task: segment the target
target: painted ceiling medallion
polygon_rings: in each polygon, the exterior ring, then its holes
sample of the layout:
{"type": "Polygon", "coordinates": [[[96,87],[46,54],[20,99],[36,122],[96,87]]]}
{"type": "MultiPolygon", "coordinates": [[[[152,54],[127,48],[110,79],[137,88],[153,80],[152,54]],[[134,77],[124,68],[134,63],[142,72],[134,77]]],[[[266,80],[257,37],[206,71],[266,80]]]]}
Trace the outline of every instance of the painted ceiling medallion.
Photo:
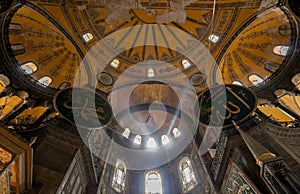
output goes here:
{"type": "Polygon", "coordinates": [[[203,84],[206,80],[206,76],[205,75],[200,73],[197,73],[193,75],[190,79],[193,85],[195,86],[199,86],[203,84]]]}
{"type": "Polygon", "coordinates": [[[114,80],[112,76],[110,74],[103,72],[102,72],[100,76],[99,75],[98,83],[105,86],[112,86],[114,84],[114,80]]]}

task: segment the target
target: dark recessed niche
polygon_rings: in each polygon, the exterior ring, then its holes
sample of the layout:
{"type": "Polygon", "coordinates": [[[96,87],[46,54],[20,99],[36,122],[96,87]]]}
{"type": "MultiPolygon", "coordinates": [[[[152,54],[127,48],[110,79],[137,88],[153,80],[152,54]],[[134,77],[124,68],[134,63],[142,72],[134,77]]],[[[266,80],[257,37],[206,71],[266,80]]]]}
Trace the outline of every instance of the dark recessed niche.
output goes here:
{"type": "Polygon", "coordinates": [[[293,13],[299,17],[300,17],[300,5],[299,0],[289,0],[288,3],[290,8],[293,13]]]}
{"type": "Polygon", "coordinates": [[[0,14],[6,12],[11,6],[13,2],[13,0],[1,0],[0,3],[0,14]]]}

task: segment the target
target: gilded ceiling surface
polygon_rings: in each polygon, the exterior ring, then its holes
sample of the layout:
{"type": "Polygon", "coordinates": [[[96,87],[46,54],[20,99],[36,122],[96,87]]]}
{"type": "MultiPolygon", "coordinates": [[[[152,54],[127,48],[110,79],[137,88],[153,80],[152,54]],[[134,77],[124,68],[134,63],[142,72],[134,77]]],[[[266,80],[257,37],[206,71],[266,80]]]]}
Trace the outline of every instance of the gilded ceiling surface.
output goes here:
{"type": "MultiPolygon", "coordinates": [[[[176,78],[179,71],[191,79],[198,91],[204,86],[201,81],[207,78],[214,83],[224,78],[225,82],[239,81],[248,86],[252,85],[248,78],[253,73],[265,80],[284,63],[289,62],[286,58],[292,55],[292,49],[296,40],[296,33],[291,28],[295,25],[295,21],[284,8],[272,8],[272,11],[265,9],[277,5],[277,1],[246,1],[242,0],[222,1],[99,1],[68,1],[62,4],[55,0],[46,1],[27,1],[23,4],[16,4],[6,16],[6,25],[8,52],[17,61],[16,67],[20,67],[24,64],[31,62],[38,66],[34,72],[26,73],[34,80],[38,80],[46,76],[49,80],[45,82],[36,82],[44,88],[61,88],[73,85],[76,74],[82,85],[87,84],[97,84],[101,90],[108,92],[120,75],[135,64],[142,63],[139,67],[131,71],[128,76],[132,77],[147,76],[149,65],[145,61],[157,61],[156,65],[150,65],[154,76],[176,78]],[[207,50],[196,54],[204,57],[210,54],[216,62],[207,64],[203,61],[190,55],[198,47],[207,50]],[[287,51],[282,56],[273,52],[275,46],[285,46],[287,51]],[[93,50],[94,62],[83,57],[93,50]],[[117,68],[110,65],[117,58],[117,68]],[[103,74],[97,74],[99,68],[103,74]],[[188,66],[183,65],[188,62],[188,66]]],[[[20,68],[18,72],[22,74],[25,68],[20,68]]]]}
{"type": "MultiPolygon", "coordinates": [[[[0,2],[1,35],[0,56],[7,72],[1,72],[1,78],[5,73],[10,79],[10,86],[6,88],[5,79],[0,79],[3,91],[0,100],[0,120],[6,122],[9,128],[22,133],[28,129],[29,133],[42,128],[50,121],[56,122],[60,119],[52,119],[58,116],[66,118],[73,124],[80,119],[85,123],[92,124],[89,119],[100,118],[102,113],[108,115],[101,124],[89,125],[77,125],[87,133],[107,132],[108,137],[112,131],[116,134],[116,142],[138,150],[150,147],[146,141],[148,137],[159,139],[162,146],[165,142],[163,138],[170,134],[170,140],[178,143],[180,138],[193,139],[200,128],[198,110],[202,104],[201,92],[220,84],[237,84],[253,89],[253,94],[251,111],[240,121],[243,122],[251,116],[256,117],[261,110],[268,119],[277,114],[272,108],[269,96],[277,96],[275,90],[282,86],[279,79],[271,79],[287,72],[296,56],[298,45],[299,28],[293,13],[286,8],[286,4],[279,0],[117,0],[16,0],[0,2]],[[94,93],[90,95],[91,89],[95,89],[104,106],[97,107],[97,116],[91,114],[91,109],[95,107],[94,93]],[[263,84],[269,83],[279,85],[276,89],[269,86],[266,99],[254,89],[264,89],[263,84]],[[85,87],[73,96],[75,90],[69,87],[85,87]],[[59,93],[69,92],[59,100],[59,93]],[[58,105],[67,109],[64,113],[59,109],[58,105]],[[259,111],[254,112],[258,104],[259,111]],[[92,130],[101,128],[105,130],[92,130]]],[[[223,127],[230,130],[232,114],[246,112],[230,104],[235,109],[229,110],[228,105],[223,105],[229,124],[223,127]]],[[[294,94],[281,99],[291,110],[299,108],[299,103],[294,94]]],[[[283,122],[296,121],[296,110],[295,118],[285,115],[283,122]]],[[[221,94],[214,97],[208,95],[209,99],[213,98],[222,103],[221,94]]],[[[218,140],[209,137],[209,143],[216,145],[218,140]]],[[[250,97],[239,89],[239,94],[246,98],[250,97]]],[[[207,102],[208,106],[207,111],[216,107],[207,102]]],[[[164,158],[146,153],[147,157],[164,158]]],[[[174,145],[174,158],[179,148],[174,145]]],[[[5,158],[0,149],[0,162],[5,158]]],[[[281,118],[282,111],[274,107],[278,112],[281,118]]],[[[247,107],[251,103],[241,102],[247,107]]],[[[97,143],[87,140],[89,145],[97,143]]],[[[108,150],[103,148],[101,143],[99,150],[108,150]]]]}
{"type": "Polygon", "coordinates": [[[26,6],[23,6],[19,9],[18,9],[12,18],[9,29],[9,40],[12,46],[19,45],[24,48],[24,53],[16,53],[16,59],[20,65],[29,62],[34,62],[38,67],[37,71],[32,74],[32,77],[37,80],[46,75],[51,77],[53,80],[50,87],[58,88],[62,82],[72,82],[79,63],[80,63],[80,57],[72,44],[55,25],[42,15],[26,6]],[[20,24],[21,29],[15,30],[13,28],[13,24],[20,24]]]}

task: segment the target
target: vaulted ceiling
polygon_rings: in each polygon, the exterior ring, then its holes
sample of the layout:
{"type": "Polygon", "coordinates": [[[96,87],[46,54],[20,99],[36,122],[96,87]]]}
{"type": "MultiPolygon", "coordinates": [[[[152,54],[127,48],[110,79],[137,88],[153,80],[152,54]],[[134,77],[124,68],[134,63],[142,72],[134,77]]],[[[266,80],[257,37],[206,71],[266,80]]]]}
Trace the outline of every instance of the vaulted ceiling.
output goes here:
{"type": "MultiPolygon", "coordinates": [[[[5,44],[11,62],[10,66],[20,75],[24,74],[18,67],[27,62],[33,62],[38,69],[29,76],[34,80],[38,80],[44,76],[50,77],[52,81],[48,88],[56,89],[63,86],[80,85],[88,84],[95,85],[104,92],[109,92],[120,75],[126,71],[128,77],[138,79],[143,78],[147,79],[147,71],[151,66],[156,78],[163,77],[177,78],[182,73],[193,82],[197,91],[203,90],[202,80],[208,80],[211,84],[219,82],[231,83],[233,81],[240,81],[246,86],[252,85],[248,78],[250,75],[254,74],[266,79],[282,65],[287,63],[293,54],[298,35],[295,29],[295,20],[283,7],[267,9],[277,5],[278,1],[246,1],[242,0],[222,1],[186,1],[182,4],[176,1],[126,1],[122,3],[118,1],[67,1],[63,4],[54,0],[47,1],[32,1],[16,4],[6,17],[5,30],[5,44]],[[289,47],[287,57],[276,54],[273,50],[275,46],[285,46],[289,47]],[[117,69],[110,65],[115,58],[119,61],[117,69]],[[184,69],[183,60],[187,60],[191,67],[184,69]],[[91,40],[84,40],[88,32],[91,40]],[[152,64],[148,64],[147,61],[156,61],[152,64]],[[211,55],[211,61],[207,59],[211,55]]],[[[42,86],[39,90],[48,90],[42,86]]]]}

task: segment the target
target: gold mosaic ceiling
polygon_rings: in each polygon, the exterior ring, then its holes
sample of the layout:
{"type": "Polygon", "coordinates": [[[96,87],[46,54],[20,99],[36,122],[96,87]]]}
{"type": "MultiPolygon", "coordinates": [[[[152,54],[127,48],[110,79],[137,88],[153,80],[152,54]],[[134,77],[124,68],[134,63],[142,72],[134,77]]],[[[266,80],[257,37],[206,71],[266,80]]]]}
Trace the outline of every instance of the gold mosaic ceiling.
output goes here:
{"type": "MultiPolygon", "coordinates": [[[[143,1],[139,4],[135,1],[122,1],[131,3],[122,8],[121,1],[102,1],[98,0],[82,1],[69,1],[65,3],[55,0],[47,1],[29,1],[24,4],[15,4],[7,14],[6,19],[10,22],[5,26],[8,30],[7,44],[20,46],[23,50],[12,52],[18,64],[13,64],[19,67],[26,62],[33,62],[38,66],[37,71],[30,75],[33,79],[37,80],[44,76],[48,76],[53,80],[49,87],[58,88],[64,83],[73,84],[77,72],[81,85],[97,83],[100,89],[107,92],[122,73],[136,63],[152,60],[162,61],[168,64],[158,64],[152,66],[156,76],[176,78],[179,70],[185,73],[187,77],[191,78],[200,71],[213,82],[218,82],[222,77],[227,84],[235,80],[240,81],[247,86],[251,86],[248,77],[252,74],[256,74],[266,80],[273,73],[265,68],[267,63],[275,71],[287,61],[286,57],[277,55],[272,51],[275,46],[288,46],[290,55],[295,44],[296,34],[293,29],[296,24],[294,20],[284,8],[275,8],[278,2],[274,1],[221,0],[217,1],[184,1],[183,5],[176,1],[143,1]],[[83,59],[90,49],[97,46],[103,40],[109,56],[110,61],[106,61],[104,66],[83,59]],[[188,53],[193,52],[195,48],[194,44],[195,40],[206,48],[216,61],[207,68],[208,64],[196,64],[201,62],[190,59],[188,53]],[[98,75],[95,71],[104,67],[104,76],[102,82],[97,82],[98,75]],[[82,36],[87,33],[91,33],[94,38],[87,43],[82,36]],[[118,68],[113,68],[110,64],[114,58],[120,61],[118,68]],[[191,68],[184,68],[182,62],[186,58],[191,64],[191,68]],[[21,28],[16,30],[12,29],[12,24],[19,24],[21,28]],[[211,34],[218,38],[215,42],[209,39],[211,34]],[[221,76],[217,76],[217,70],[221,71],[221,76]],[[106,80],[109,84],[101,84],[106,80]],[[183,32],[184,36],[176,32],[183,32]],[[180,18],[187,14],[185,19],[180,18]],[[160,18],[167,15],[164,20],[160,18]]],[[[147,65],[140,67],[128,75],[132,77],[139,77],[139,75],[147,73],[147,65]]],[[[98,62],[106,55],[99,49],[95,55],[98,62]]],[[[204,51],[201,55],[207,55],[204,51]]]]}

